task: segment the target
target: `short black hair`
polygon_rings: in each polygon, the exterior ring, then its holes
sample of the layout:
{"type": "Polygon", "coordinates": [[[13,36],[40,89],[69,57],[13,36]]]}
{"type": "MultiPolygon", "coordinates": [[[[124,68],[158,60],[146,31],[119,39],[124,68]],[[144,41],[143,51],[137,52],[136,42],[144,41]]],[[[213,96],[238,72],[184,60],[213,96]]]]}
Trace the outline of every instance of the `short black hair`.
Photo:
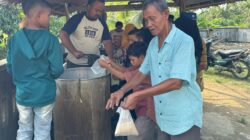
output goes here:
{"type": "Polygon", "coordinates": [[[117,27],[119,26],[123,27],[123,23],[121,21],[117,21],[115,25],[117,27]]]}
{"type": "Polygon", "coordinates": [[[127,55],[130,56],[140,57],[141,55],[145,56],[146,54],[147,49],[147,45],[143,42],[136,42],[132,43],[128,48],[127,51],[127,55]]]}
{"type": "Polygon", "coordinates": [[[50,6],[48,2],[44,0],[23,0],[22,3],[22,7],[25,15],[28,15],[31,9],[37,6],[45,7],[46,8],[50,8],[50,6]]]}
{"type": "Polygon", "coordinates": [[[105,0],[88,0],[88,5],[92,5],[93,3],[97,1],[100,2],[105,3],[105,0]]]}
{"type": "Polygon", "coordinates": [[[140,29],[137,29],[136,27],[127,33],[129,34],[127,35],[135,35],[139,36],[140,34],[140,29]]]}
{"type": "Polygon", "coordinates": [[[140,29],[135,28],[129,32],[128,35],[135,35],[140,38],[141,38],[143,42],[147,45],[149,45],[150,42],[153,37],[153,36],[149,30],[150,29],[145,28],[142,28],[140,29]]]}

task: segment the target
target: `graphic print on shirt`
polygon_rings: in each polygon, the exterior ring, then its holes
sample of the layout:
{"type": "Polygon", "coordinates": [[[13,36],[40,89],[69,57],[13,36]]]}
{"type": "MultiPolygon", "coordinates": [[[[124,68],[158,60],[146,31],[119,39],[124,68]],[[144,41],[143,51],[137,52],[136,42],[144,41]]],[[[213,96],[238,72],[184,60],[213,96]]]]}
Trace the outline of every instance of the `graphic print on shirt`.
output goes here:
{"type": "Polygon", "coordinates": [[[85,28],[84,26],[85,33],[85,37],[90,38],[95,38],[96,36],[97,31],[98,33],[98,29],[90,26],[86,26],[85,28]]]}

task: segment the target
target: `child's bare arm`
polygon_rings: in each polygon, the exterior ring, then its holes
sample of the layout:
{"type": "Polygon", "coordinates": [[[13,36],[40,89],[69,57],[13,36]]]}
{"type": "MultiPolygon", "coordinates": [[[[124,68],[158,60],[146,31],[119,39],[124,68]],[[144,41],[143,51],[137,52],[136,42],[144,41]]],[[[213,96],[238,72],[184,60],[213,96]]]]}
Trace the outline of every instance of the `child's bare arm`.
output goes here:
{"type": "Polygon", "coordinates": [[[122,72],[124,72],[128,69],[120,65],[115,63],[115,62],[112,61],[108,62],[112,65],[111,66],[118,70],[122,72]]]}
{"type": "Polygon", "coordinates": [[[124,75],[125,70],[122,70],[122,72],[119,68],[118,70],[116,66],[115,68],[113,64],[112,66],[112,64],[107,62],[104,60],[99,60],[99,64],[106,69],[112,73],[113,75],[122,80],[125,80],[125,73],[124,75]]]}

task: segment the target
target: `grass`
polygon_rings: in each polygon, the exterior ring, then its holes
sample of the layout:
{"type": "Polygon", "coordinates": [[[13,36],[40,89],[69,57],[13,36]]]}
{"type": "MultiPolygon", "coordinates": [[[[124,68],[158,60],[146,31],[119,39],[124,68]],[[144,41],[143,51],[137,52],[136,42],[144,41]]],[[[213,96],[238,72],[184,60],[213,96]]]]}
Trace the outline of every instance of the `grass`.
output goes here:
{"type": "Polygon", "coordinates": [[[204,79],[208,79],[217,83],[218,83],[222,84],[221,83],[229,85],[231,85],[242,88],[246,88],[246,90],[250,91],[250,77],[246,80],[241,80],[234,77],[231,73],[227,72],[220,72],[222,73],[214,72],[216,71],[212,68],[209,68],[207,72],[206,70],[204,73],[204,79]]]}
{"type": "Polygon", "coordinates": [[[247,123],[246,119],[242,117],[240,120],[237,121],[242,124],[247,125],[247,123]]]}

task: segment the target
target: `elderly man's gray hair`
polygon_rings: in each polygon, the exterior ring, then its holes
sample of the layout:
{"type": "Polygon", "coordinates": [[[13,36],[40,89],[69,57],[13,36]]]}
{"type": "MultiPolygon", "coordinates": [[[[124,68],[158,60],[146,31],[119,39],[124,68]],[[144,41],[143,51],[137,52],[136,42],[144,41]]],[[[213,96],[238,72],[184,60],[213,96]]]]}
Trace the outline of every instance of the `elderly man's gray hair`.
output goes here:
{"type": "Polygon", "coordinates": [[[168,5],[166,1],[167,0],[145,0],[143,4],[143,10],[147,9],[148,7],[148,6],[152,5],[156,7],[160,12],[163,12],[167,10],[168,9],[168,5]]]}

